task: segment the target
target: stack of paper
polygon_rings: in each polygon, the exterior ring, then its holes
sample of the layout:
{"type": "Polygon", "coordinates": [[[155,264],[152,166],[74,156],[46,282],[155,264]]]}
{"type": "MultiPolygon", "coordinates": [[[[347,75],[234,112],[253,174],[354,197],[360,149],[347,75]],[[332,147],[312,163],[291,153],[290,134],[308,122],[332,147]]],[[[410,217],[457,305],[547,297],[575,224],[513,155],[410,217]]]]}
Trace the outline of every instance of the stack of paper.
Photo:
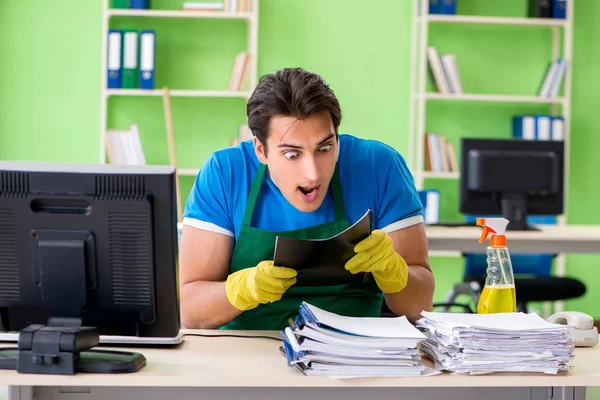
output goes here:
{"type": "Polygon", "coordinates": [[[281,332],[283,339],[288,365],[298,367],[305,375],[316,375],[338,377],[418,376],[431,371],[421,364],[417,348],[418,343],[427,338],[404,317],[392,318],[364,318],[340,316],[304,302],[300,305],[299,315],[292,326],[281,332]]]}
{"type": "Polygon", "coordinates": [[[496,372],[540,372],[550,374],[556,374],[567,370],[567,362],[572,359],[574,347],[567,326],[547,322],[536,314],[514,313],[484,314],[470,314],[422,312],[422,318],[417,321],[417,326],[425,329],[428,339],[420,343],[420,349],[435,362],[437,368],[459,373],[481,374],[496,372]]]}

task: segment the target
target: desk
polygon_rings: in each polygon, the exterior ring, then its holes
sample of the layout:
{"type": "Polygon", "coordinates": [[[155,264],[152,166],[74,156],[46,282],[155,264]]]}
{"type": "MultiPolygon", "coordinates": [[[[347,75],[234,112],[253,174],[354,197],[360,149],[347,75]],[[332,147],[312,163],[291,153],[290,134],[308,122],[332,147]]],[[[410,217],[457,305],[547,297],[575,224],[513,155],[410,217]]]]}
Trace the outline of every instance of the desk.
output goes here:
{"type": "MultiPolygon", "coordinates": [[[[523,253],[547,254],[568,253],[600,253],[600,226],[572,225],[563,226],[551,225],[539,225],[540,231],[507,231],[507,246],[512,254],[523,253]]],[[[426,234],[428,238],[429,250],[434,251],[454,251],[476,253],[484,253],[489,240],[484,244],[477,243],[482,231],[482,227],[460,227],[426,226],[426,234]]]]}
{"type": "MultiPolygon", "coordinates": [[[[147,357],[147,365],[137,373],[120,375],[80,374],[73,376],[39,375],[18,374],[14,371],[0,370],[0,384],[34,386],[36,388],[10,387],[10,395],[15,399],[32,399],[35,391],[35,399],[123,399],[130,396],[134,399],[192,399],[235,398],[267,400],[284,398],[288,400],[313,398],[352,399],[376,398],[377,400],[407,398],[457,400],[481,398],[506,399],[546,399],[550,398],[583,399],[586,386],[600,385],[600,346],[592,348],[577,348],[571,373],[563,376],[536,374],[487,375],[469,376],[445,373],[427,377],[395,378],[333,379],[326,377],[307,377],[295,368],[288,367],[278,348],[281,343],[269,339],[220,337],[216,338],[188,337],[178,349],[137,349],[147,357]],[[550,396],[548,388],[552,388],[554,396],[550,396]]],[[[231,334],[266,334],[278,338],[278,332],[250,332],[236,331],[231,334]]],[[[217,334],[224,331],[188,331],[192,333],[217,334]]]]}

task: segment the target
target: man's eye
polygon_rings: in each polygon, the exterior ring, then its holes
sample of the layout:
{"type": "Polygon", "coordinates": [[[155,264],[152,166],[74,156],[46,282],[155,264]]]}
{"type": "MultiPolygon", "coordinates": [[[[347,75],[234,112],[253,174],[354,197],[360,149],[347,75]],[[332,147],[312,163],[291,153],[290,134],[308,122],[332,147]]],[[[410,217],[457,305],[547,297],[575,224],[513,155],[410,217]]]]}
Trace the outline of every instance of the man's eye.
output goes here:
{"type": "Polygon", "coordinates": [[[298,152],[287,152],[283,154],[285,155],[284,156],[289,159],[294,159],[298,156],[298,152]]]}
{"type": "Polygon", "coordinates": [[[319,147],[319,151],[324,152],[328,152],[332,147],[332,145],[325,145],[320,148],[319,147]]]}

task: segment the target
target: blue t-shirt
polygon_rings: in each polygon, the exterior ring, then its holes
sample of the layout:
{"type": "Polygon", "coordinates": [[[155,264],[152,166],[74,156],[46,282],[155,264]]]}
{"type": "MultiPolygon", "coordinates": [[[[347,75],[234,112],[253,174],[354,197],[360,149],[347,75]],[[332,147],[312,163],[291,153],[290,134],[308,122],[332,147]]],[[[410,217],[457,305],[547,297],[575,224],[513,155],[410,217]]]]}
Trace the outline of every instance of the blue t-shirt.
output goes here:
{"type": "MultiPolygon", "coordinates": [[[[340,134],[338,165],[342,186],[344,205],[349,224],[355,223],[370,208],[373,213],[373,228],[390,232],[423,222],[423,209],[411,174],[402,156],[391,147],[378,141],[358,138],[347,134],[340,134]]],[[[208,158],[200,170],[185,206],[183,223],[197,228],[218,232],[237,238],[240,232],[250,189],[259,164],[251,139],[236,146],[216,151],[208,158]]],[[[285,231],[306,228],[335,220],[334,205],[330,186],[321,206],[313,212],[307,213],[299,211],[288,202],[270,178],[265,174],[252,219],[252,227],[268,231],[285,231]]]]}

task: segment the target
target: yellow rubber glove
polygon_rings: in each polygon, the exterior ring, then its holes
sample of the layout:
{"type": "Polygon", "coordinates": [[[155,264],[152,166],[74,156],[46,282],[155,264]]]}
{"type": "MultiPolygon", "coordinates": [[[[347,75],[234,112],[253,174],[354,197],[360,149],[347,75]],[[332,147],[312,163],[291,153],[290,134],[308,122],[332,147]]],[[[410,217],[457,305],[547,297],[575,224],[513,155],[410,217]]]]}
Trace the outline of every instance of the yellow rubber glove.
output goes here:
{"type": "Polygon", "coordinates": [[[384,232],[380,230],[374,230],[371,235],[360,242],[355,246],[354,250],[357,254],[355,255],[346,263],[345,268],[350,272],[354,274],[364,272],[371,272],[379,288],[385,293],[392,293],[399,292],[406,287],[408,279],[408,267],[404,259],[394,250],[392,239],[384,232]]]}
{"type": "Polygon", "coordinates": [[[255,308],[260,304],[278,301],[289,287],[296,283],[296,278],[297,272],[289,268],[274,266],[272,261],[262,261],[257,266],[241,270],[229,275],[225,284],[227,297],[230,303],[238,309],[243,311],[255,308]]]}

